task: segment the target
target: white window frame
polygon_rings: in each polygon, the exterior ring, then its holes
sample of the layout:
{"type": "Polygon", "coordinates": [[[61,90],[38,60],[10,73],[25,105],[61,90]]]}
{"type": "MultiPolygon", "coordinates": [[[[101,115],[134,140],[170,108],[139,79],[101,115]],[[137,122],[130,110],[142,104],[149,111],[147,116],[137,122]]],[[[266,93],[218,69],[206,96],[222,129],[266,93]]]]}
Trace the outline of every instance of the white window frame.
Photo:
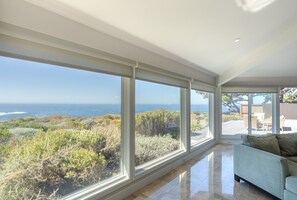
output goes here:
{"type": "MultiPolygon", "coordinates": [[[[214,130],[215,127],[214,122],[214,112],[215,100],[215,96],[214,92],[205,91],[197,89],[192,88],[191,90],[196,90],[204,92],[206,92],[209,94],[208,103],[208,111],[209,125],[208,123],[209,128],[208,133],[208,137],[205,138],[198,142],[192,143],[191,140],[191,135],[190,137],[190,147],[191,151],[192,151],[198,148],[203,144],[206,142],[208,142],[214,139],[215,135],[214,130]]],[[[190,109],[191,107],[191,101],[190,103],[190,109]]],[[[190,123],[191,123],[190,117],[189,119],[190,123]]],[[[191,130],[189,130],[190,134],[191,134],[191,130]]],[[[188,126],[191,127],[191,124],[188,126]]],[[[191,114],[191,109],[190,112],[191,114]]]]}
{"type": "MultiPolygon", "coordinates": [[[[271,94],[272,98],[272,133],[276,133],[279,134],[280,132],[278,126],[279,128],[279,120],[277,120],[277,116],[279,116],[279,100],[278,93],[275,93],[276,89],[277,88],[259,88],[255,89],[255,88],[244,87],[244,89],[241,87],[227,87],[223,89],[222,90],[220,94],[220,98],[222,98],[222,94],[225,93],[239,93],[246,94],[248,97],[248,135],[252,134],[251,124],[252,104],[252,96],[250,96],[254,93],[266,93],[271,94]]],[[[226,135],[222,132],[222,121],[221,119],[220,128],[221,132],[220,133],[220,138],[223,139],[240,139],[241,135],[246,135],[246,134],[226,135]]],[[[221,101],[220,110],[221,112],[220,117],[222,120],[222,103],[221,101]]]]}

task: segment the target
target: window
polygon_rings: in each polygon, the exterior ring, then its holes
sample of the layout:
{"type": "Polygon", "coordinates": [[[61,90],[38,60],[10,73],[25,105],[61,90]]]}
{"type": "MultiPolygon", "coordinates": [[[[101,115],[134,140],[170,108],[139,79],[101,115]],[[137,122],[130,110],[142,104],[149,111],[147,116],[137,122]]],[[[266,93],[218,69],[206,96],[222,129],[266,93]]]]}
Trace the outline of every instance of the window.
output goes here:
{"type": "Polygon", "coordinates": [[[280,88],[279,94],[280,104],[280,129],[281,133],[288,133],[297,132],[297,89],[296,87],[294,88],[280,88]]]}
{"type": "Polygon", "coordinates": [[[272,131],[272,93],[222,93],[222,131],[223,135],[252,134],[271,133],[272,131]]]}
{"type": "Polygon", "coordinates": [[[254,133],[258,134],[265,133],[272,133],[272,128],[273,130],[272,123],[272,94],[270,93],[255,93],[250,95],[251,101],[251,109],[252,125],[251,132],[254,133]]]}
{"type": "Polygon", "coordinates": [[[121,174],[121,102],[121,77],[62,67],[10,58],[0,57],[0,90],[1,94],[0,105],[0,199],[38,199],[57,198],[94,184],[111,178],[121,174]]]}
{"type": "Polygon", "coordinates": [[[180,149],[180,101],[180,88],[176,87],[144,81],[136,80],[135,92],[136,98],[135,134],[135,166],[140,166],[148,162],[162,157],[179,149],[180,149]]]}
{"type": "Polygon", "coordinates": [[[211,110],[212,104],[212,100],[213,94],[208,92],[204,92],[197,90],[192,89],[191,92],[191,127],[190,132],[191,130],[191,146],[197,144],[202,141],[211,137],[212,137],[211,128],[212,108],[211,110]]]}

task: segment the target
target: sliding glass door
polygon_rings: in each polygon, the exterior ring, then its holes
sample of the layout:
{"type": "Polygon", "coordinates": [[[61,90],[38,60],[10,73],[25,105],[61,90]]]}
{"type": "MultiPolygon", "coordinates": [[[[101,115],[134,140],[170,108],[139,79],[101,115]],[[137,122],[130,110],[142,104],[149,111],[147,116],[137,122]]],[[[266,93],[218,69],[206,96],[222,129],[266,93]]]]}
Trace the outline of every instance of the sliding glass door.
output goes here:
{"type": "Polygon", "coordinates": [[[271,133],[273,128],[272,111],[272,93],[222,93],[222,135],[230,135],[253,134],[258,134],[271,133]]]}

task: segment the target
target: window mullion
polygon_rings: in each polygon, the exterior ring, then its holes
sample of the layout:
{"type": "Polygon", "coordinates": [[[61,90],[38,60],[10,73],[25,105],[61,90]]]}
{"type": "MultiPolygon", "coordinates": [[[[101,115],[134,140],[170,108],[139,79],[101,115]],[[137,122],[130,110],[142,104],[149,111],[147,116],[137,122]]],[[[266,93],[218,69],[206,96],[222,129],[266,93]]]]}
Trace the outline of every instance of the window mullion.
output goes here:
{"type": "Polygon", "coordinates": [[[250,92],[248,95],[248,134],[251,134],[252,132],[252,101],[253,99],[252,100],[252,95],[250,92]]]}
{"type": "Polygon", "coordinates": [[[133,79],[126,78],[122,78],[122,140],[123,142],[121,146],[122,162],[122,169],[125,175],[131,180],[133,180],[135,172],[134,169],[135,142],[134,130],[135,118],[135,108],[134,104],[135,100],[135,80],[133,79]]]}

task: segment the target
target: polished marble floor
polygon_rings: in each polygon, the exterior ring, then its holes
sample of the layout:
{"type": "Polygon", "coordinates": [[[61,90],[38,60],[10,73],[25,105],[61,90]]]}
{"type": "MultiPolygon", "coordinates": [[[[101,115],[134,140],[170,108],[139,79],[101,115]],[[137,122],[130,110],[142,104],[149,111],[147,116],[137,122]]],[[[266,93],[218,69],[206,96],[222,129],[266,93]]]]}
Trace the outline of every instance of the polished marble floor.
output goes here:
{"type": "Polygon", "coordinates": [[[217,145],[196,158],[189,161],[183,165],[135,193],[126,198],[125,200],[186,200],[190,199],[197,200],[251,200],[273,200],[274,198],[265,192],[248,183],[242,181],[239,183],[234,181],[233,168],[233,154],[232,145],[217,145]]]}

